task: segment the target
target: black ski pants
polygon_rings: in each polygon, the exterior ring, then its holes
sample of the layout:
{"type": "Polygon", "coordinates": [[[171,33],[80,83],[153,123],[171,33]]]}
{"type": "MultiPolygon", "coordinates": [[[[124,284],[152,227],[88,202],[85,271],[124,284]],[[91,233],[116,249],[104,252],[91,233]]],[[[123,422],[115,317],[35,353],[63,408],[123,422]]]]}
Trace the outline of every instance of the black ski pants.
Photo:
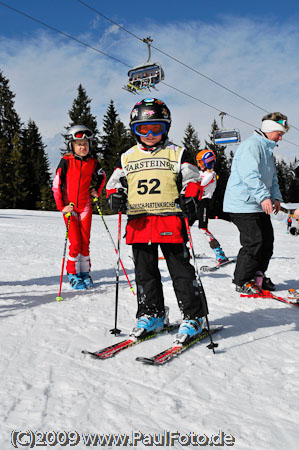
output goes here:
{"type": "Polygon", "coordinates": [[[257,271],[261,271],[265,273],[268,267],[273,251],[274,235],[270,215],[263,213],[232,213],[230,214],[232,221],[237,227],[240,233],[240,238],[241,248],[238,254],[236,266],[234,274],[234,278],[233,282],[237,285],[241,286],[254,278],[257,271]]]}
{"type": "Polygon", "coordinates": [[[205,198],[199,202],[197,210],[198,226],[200,228],[208,228],[208,222],[209,206],[211,201],[209,198],[205,198]]]}
{"type": "Polygon", "coordinates": [[[173,284],[179,307],[184,319],[192,319],[205,316],[208,313],[206,303],[205,295],[202,286],[199,285],[196,279],[194,267],[190,263],[190,255],[185,243],[180,244],[150,244],[140,243],[132,245],[135,267],[135,279],[137,287],[137,299],[138,303],[137,318],[145,314],[158,317],[164,315],[164,299],[162,285],[161,276],[158,266],[158,249],[159,245],[166,261],[167,265],[173,284]]]}

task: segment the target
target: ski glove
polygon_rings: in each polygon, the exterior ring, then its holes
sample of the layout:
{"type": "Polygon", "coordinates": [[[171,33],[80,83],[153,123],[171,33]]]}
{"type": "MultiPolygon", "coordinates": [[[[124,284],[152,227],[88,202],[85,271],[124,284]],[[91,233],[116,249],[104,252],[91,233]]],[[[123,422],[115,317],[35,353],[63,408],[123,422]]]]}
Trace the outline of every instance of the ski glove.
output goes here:
{"type": "Polygon", "coordinates": [[[118,212],[123,212],[125,213],[127,209],[127,193],[125,189],[120,188],[115,192],[109,195],[108,200],[108,204],[109,208],[115,212],[120,213],[118,212]]]}
{"type": "Polygon", "coordinates": [[[180,206],[183,212],[190,222],[194,223],[197,210],[197,207],[198,203],[196,198],[192,197],[185,197],[184,195],[180,195],[180,206]]]}
{"type": "Polygon", "coordinates": [[[200,182],[190,182],[187,186],[184,194],[180,194],[180,205],[183,212],[188,218],[189,222],[193,224],[196,219],[196,215],[199,201],[201,199],[203,190],[201,187],[200,182]]]}
{"type": "Polygon", "coordinates": [[[297,236],[299,233],[299,229],[295,227],[291,227],[290,230],[290,234],[295,235],[293,236],[297,236]]]}

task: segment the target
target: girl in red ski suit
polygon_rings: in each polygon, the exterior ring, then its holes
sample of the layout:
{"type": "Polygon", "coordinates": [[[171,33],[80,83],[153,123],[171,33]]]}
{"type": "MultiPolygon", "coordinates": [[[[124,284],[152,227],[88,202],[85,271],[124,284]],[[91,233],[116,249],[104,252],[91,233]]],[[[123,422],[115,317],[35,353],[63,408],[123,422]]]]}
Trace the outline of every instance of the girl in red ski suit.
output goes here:
{"type": "MultiPolygon", "coordinates": [[[[56,204],[58,210],[64,213],[71,212],[68,237],[70,242],[69,251],[66,268],[71,286],[75,289],[83,289],[92,287],[92,281],[89,274],[91,265],[89,252],[91,224],[92,220],[92,207],[91,196],[95,197],[99,197],[105,183],[105,173],[101,168],[98,160],[90,155],[90,142],[92,134],[86,127],[80,126],[74,126],[69,131],[70,140],[68,146],[73,151],[62,157],[57,169],[52,188],[56,204]]],[[[64,215],[64,220],[67,225],[67,219],[64,215]]]]}
{"type": "MultiPolygon", "coordinates": [[[[201,318],[207,314],[207,308],[204,292],[200,292],[193,267],[190,263],[190,256],[186,244],[186,235],[182,210],[184,202],[179,205],[180,192],[184,192],[184,199],[193,204],[200,191],[200,181],[199,172],[191,157],[184,149],[168,142],[167,135],[170,124],[170,111],[162,101],[155,99],[146,99],[136,104],[131,114],[131,127],[136,136],[137,144],[123,154],[107,184],[106,189],[109,206],[115,211],[124,210],[127,203],[128,222],[126,229],[126,243],[132,245],[134,259],[138,306],[136,327],[132,330],[132,335],[139,336],[143,333],[160,327],[165,319],[164,299],[160,272],[158,266],[158,247],[160,247],[166,261],[172,280],[179,307],[186,322],[192,322],[194,333],[201,330],[201,318]],[[150,129],[149,134],[139,139],[138,126],[144,124],[150,129]],[[155,135],[155,130],[161,134],[155,135]]],[[[180,326],[179,335],[184,333],[180,326]]]]}

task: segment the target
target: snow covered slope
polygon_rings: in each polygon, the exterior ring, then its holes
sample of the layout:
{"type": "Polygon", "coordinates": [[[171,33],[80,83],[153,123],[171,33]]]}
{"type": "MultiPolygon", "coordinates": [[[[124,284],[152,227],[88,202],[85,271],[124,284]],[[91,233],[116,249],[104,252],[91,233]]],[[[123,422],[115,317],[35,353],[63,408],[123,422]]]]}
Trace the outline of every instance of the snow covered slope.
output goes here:
{"type": "MultiPolygon", "coordinates": [[[[14,444],[19,448],[26,448],[26,442],[34,436],[37,440],[35,444],[55,438],[59,442],[42,448],[87,448],[88,433],[121,433],[137,439],[133,448],[141,448],[160,439],[172,439],[172,446],[165,441],[161,448],[196,448],[196,434],[202,447],[205,437],[215,434],[226,437],[236,450],[294,450],[298,448],[299,360],[299,308],[285,305],[270,299],[243,299],[235,291],[232,283],[233,263],[214,273],[202,274],[202,280],[208,299],[211,323],[223,324],[226,328],[214,337],[219,344],[216,356],[206,346],[207,342],[198,344],[163,367],[145,366],[135,361],[136,356],[150,356],[172,343],[172,335],[164,335],[131,348],[108,361],[99,361],[81,355],[81,349],[97,350],[125,336],[135,324],[136,302],[121,271],[118,327],[123,331],[120,337],[112,336],[109,331],[114,325],[115,277],[116,255],[99,215],[93,218],[91,242],[92,271],[95,284],[95,290],[80,292],[72,291],[65,280],[62,290],[63,302],[55,302],[58,291],[65,231],[60,213],[16,210],[0,210],[0,236],[1,258],[0,285],[0,349],[0,450],[12,448],[11,431],[52,431],[56,433],[24,435],[12,433],[14,444]],[[63,435],[70,445],[62,447],[63,435]],[[64,436],[63,431],[77,433],[64,436]]],[[[275,232],[275,251],[267,274],[277,285],[279,295],[286,296],[288,287],[299,288],[298,258],[299,238],[286,234],[286,214],[280,213],[273,221],[275,232]]],[[[218,220],[211,220],[210,229],[220,241],[227,256],[236,256],[239,249],[239,234],[233,224],[218,220]]],[[[170,307],[170,320],[177,320],[180,316],[166,264],[162,259],[160,266],[164,283],[166,304],[170,307]]],[[[196,253],[204,254],[198,265],[213,265],[214,259],[208,243],[194,225],[192,231],[196,253]]],[[[130,249],[122,240],[121,257],[133,284],[134,275],[130,249]]],[[[105,218],[113,236],[117,237],[117,216],[105,218]]],[[[124,448],[126,444],[118,445],[114,443],[109,448],[124,448]]],[[[99,440],[93,446],[100,446],[99,440]]]]}

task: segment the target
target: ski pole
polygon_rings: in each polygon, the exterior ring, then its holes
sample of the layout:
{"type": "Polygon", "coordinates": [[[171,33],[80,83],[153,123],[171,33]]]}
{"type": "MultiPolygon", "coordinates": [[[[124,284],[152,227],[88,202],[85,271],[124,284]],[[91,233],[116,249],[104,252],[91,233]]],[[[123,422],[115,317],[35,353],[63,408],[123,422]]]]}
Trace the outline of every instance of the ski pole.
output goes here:
{"type": "Polygon", "coordinates": [[[121,231],[121,217],[122,213],[123,212],[119,211],[118,216],[118,235],[117,248],[117,252],[118,258],[117,256],[116,276],[116,286],[115,307],[115,324],[114,328],[110,330],[110,333],[116,335],[120,334],[121,330],[117,329],[117,322],[118,302],[119,281],[119,271],[120,255],[120,251],[121,231]]]}
{"type": "MultiPolygon", "coordinates": [[[[108,227],[101,210],[98,203],[98,198],[96,197],[92,199],[95,204],[99,214],[101,217],[105,227],[107,231],[111,241],[114,247],[116,255],[117,253],[117,249],[114,242],[113,238],[110,232],[108,227]]],[[[119,261],[123,271],[125,275],[131,291],[135,297],[135,294],[134,289],[131,284],[127,274],[122,262],[121,259],[119,261]]]]}
{"type": "MultiPolygon", "coordinates": [[[[206,305],[206,309],[208,312],[208,308],[207,301],[202,283],[199,274],[198,267],[195,255],[193,244],[189,222],[188,217],[184,217],[190,247],[192,254],[193,261],[196,277],[199,287],[199,292],[206,305]]],[[[209,322],[207,314],[205,315],[207,326],[207,327],[210,339],[210,343],[208,346],[209,349],[212,349],[214,354],[215,354],[215,347],[218,347],[218,344],[213,341],[211,333],[210,328],[209,322]]]]}
{"type": "MultiPolygon", "coordinates": [[[[62,262],[62,266],[60,280],[59,293],[57,297],[56,296],[56,301],[62,301],[63,299],[61,296],[61,291],[63,276],[65,260],[66,251],[67,245],[68,235],[70,223],[71,216],[71,212],[69,212],[64,215],[68,218],[66,229],[66,232],[65,239],[63,257],[62,262]]],[[[74,203],[69,203],[70,206],[74,206],[74,203]]]]}

